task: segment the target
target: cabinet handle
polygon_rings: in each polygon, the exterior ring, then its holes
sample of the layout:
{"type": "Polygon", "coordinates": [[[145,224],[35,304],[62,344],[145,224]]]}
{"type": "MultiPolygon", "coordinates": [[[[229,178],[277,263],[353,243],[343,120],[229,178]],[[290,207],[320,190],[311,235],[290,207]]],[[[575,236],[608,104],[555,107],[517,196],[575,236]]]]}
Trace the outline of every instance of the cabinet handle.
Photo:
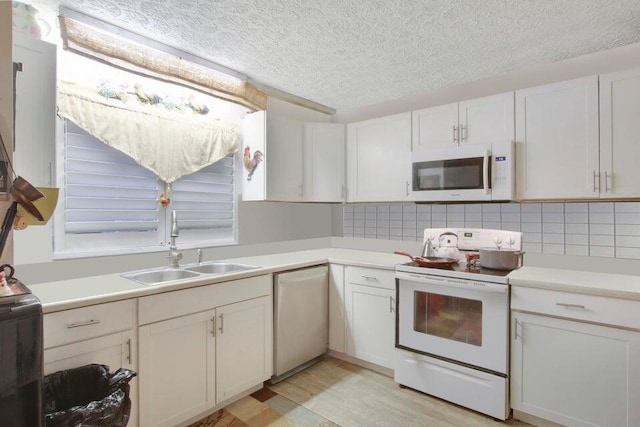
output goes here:
{"type": "Polygon", "coordinates": [[[127,343],[127,356],[126,358],[128,363],[131,364],[132,360],[132,356],[131,339],[128,339],[126,345],[127,343]]]}
{"type": "Polygon", "coordinates": [[[101,321],[92,319],[87,321],[68,324],[67,323],[67,328],[69,329],[93,325],[101,323],[101,321]]]}
{"type": "Polygon", "coordinates": [[[457,134],[456,136],[457,130],[457,126],[453,125],[453,143],[456,144],[457,142],[457,134]]]}
{"type": "Polygon", "coordinates": [[[213,337],[215,337],[216,323],[216,319],[215,314],[211,319],[212,325],[212,329],[211,333],[213,337]]]}
{"type": "Polygon", "coordinates": [[[607,172],[605,172],[605,193],[612,189],[612,184],[610,188],[609,184],[609,179],[610,177],[613,185],[612,175],[607,172]]]}
{"type": "Polygon", "coordinates": [[[598,186],[599,176],[601,174],[597,173],[594,169],[593,174],[593,190],[594,192],[599,191],[599,184],[598,186]]]}
{"type": "Polygon", "coordinates": [[[393,313],[394,311],[394,302],[395,302],[393,297],[390,296],[389,298],[390,302],[390,313],[393,313]]]}
{"type": "Polygon", "coordinates": [[[514,340],[517,341],[519,336],[518,333],[519,321],[516,319],[515,321],[514,340]]]}
{"type": "Polygon", "coordinates": [[[466,138],[465,127],[462,125],[460,125],[460,138],[463,142],[466,138]]]}
{"type": "Polygon", "coordinates": [[[219,328],[220,334],[223,334],[223,329],[224,325],[223,321],[224,323],[223,313],[221,313],[220,316],[220,323],[219,328]]]}
{"type": "Polygon", "coordinates": [[[586,306],[584,305],[579,304],[575,304],[558,302],[555,305],[564,307],[569,308],[586,309],[586,306]]]}
{"type": "Polygon", "coordinates": [[[410,184],[407,180],[406,182],[406,195],[409,196],[410,192],[409,187],[410,189],[410,184]]]}
{"type": "Polygon", "coordinates": [[[367,281],[373,281],[377,282],[379,281],[377,277],[375,276],[368,276],[362,275],[361,277],[367,281]]]}

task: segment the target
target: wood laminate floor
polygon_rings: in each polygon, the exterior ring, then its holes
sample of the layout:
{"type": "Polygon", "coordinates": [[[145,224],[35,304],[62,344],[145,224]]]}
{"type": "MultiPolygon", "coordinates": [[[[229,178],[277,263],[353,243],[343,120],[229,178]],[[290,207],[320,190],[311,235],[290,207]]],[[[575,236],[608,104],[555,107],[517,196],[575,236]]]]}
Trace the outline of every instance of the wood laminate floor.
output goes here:
{"type": "Polygon", "coordinates": [[[275,385],[270,385],[193,424],[189,427],[232,427],[249,426],[254,427],[271,426],[278,427],[298,426],[302,427],[401,426],[467,427],[488,426],[498,427],[529,426],[529,424],[514,420],[501,422],[475,412],[407,388],[402,388],[391,378],[337,359],[328,357],[321,362],[275,385]]]}

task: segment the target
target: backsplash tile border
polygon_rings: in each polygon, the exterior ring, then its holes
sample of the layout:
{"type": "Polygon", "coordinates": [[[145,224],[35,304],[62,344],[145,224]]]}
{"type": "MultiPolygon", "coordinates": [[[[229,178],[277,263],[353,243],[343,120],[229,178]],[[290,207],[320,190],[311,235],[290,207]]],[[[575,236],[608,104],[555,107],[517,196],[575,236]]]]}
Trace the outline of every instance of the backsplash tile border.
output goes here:
{"type": "Polygon", "coordinates": [[[502,229],[523,232],[523,248],[525,252],[640,259],[640,202],[572,202],[444,204],[385,203],[373,204],[343,204],[343,237],[412,241],[422,241],[422,229],[429,228],[457,227],[502,229]]]}

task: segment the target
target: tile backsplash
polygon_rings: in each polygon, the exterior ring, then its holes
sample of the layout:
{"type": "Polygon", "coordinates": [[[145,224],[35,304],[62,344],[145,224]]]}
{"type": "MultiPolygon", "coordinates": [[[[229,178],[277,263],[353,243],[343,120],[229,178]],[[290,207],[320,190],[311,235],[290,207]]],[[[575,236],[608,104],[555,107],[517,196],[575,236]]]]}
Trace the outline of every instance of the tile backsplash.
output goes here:
{"type": "Polygon", "coordinates": [[[459,227],[503,229],[523,232],[523,248],[526,252],[640,259],[640,202],[587,202],[557,203],[540,203],[442,204],[359,204],[343,206],[343,237],[415,241],[422,241],[422,233],[425,228],[459,227]]]}

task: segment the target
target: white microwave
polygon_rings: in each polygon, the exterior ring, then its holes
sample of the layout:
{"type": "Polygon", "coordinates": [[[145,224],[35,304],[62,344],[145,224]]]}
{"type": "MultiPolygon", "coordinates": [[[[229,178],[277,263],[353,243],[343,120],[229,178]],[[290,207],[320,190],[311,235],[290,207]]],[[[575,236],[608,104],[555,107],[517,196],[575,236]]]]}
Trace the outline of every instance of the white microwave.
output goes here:
{"type": "Polygon", "coordinates": [[[507,201],[513,199],[515,188],[515,159],[513,142],[496,143],[449,147],[412,152],[412,182],[410,199],[416,201],[507,201]]]}

